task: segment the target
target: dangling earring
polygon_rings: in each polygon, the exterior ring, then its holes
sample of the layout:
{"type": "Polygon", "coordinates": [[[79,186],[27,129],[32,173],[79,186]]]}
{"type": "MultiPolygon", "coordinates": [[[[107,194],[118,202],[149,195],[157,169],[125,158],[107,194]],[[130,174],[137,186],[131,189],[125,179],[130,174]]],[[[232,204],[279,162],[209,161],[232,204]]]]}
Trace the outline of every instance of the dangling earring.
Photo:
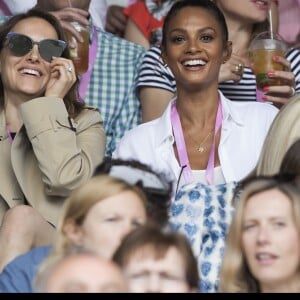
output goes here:
{"type": "Polygon", "coordinates": [[[167,62],[166,64],[165,62],[163,66],[165,67],[163,68],[165,68],[169,67],[168,66],[167,62]]]}

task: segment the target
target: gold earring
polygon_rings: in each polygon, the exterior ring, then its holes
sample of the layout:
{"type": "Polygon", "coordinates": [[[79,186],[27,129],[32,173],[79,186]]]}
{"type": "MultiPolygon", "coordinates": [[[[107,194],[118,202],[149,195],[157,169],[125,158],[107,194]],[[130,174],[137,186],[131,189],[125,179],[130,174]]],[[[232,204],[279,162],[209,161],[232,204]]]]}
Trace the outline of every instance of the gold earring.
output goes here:
{"type": "Polygon", "coordinates": [[[163,65],[166,69],[168,66],[168,64],[166,63],[163,65]]]}

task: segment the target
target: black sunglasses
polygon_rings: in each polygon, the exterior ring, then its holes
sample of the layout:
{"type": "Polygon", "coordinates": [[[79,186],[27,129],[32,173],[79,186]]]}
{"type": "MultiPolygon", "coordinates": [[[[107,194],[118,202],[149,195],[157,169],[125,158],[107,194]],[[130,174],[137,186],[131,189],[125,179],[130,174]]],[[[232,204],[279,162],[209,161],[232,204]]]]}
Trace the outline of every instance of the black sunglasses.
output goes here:
{"type": "Polygon", "coordinates": [[[60,57],[63,53],[66,47],[66,42],[60,40],[50,39],[46,39],[39,42],[35,42],[29,37],[25,35],[13,32],[9,32],[6,37],[8,41],[8,47],[13,55],[20,57],[25,55],[30,52],[35,44],[39,45],[38,46],[39,52],[42,58],[50,63],[53,56],[60,57]]]}

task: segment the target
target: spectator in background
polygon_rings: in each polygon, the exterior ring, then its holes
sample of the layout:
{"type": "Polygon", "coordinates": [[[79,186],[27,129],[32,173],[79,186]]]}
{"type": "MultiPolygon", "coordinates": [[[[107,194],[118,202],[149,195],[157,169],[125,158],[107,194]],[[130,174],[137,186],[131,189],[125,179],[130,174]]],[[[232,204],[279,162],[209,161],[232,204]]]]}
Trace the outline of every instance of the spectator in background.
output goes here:
{"type": "Polygon", "coordinates": [[[124,35],[124,38],[130,41],[134,42],[143,46],[147,49],[152,46],[160,46],[162,37],[162,27],[164,19],[167,13],[175,1],[173,0],[140,0],[135,3],[131,5],[124,9],[124,14],[128,17],[124,35]]]}
{"type": "Polygon", "coordinates": [[[136,2],[138,0],[107,0],[107,6],[108,6],[107,10],[105,28],[106,31],[115,34],[116,36],[123,37],[124,35],[125,30],[127,22],[127,18],[123,12],[124,8],[136,2]]]}
{"type": "Polygon", "coordinates": [[[300,182],[296,183],[296,178],[283,175],[283,177],[257,177],[245,183],[235,203],[235,213],[228,233],[224,257],[220,275],[220,291],[234,293],[256,293],[260,292],[275,293],[281,292],[290,293],[300,293],[300,287],[300,182]]]}
{"type": "Polygon", "coordinates": [[[0,290],[3,292],[32,292],[32,282],[37,270],[38,266],[43,262],[47,263],[46,259],[50,260],[54,257],[58,257],[66,255],[72,251],[74,246],[89,249],[108,259],[112,257],[113,253],[127,233],[135,228],[146,222],[147,218],[146,208],[147,206],[147,198],[140,188],[128,184],[121,180],[105,175],[92,177],[86,184],[75,190],[65,202],[60,218],[54,243],[41,247],[36,247],[22,255],[19,256],[8,264],[0,275],[0,290]]]}
{"type": "Polygon", "coordinates": [[[128,282],[129,288],[129,292],[140,293],[186,293],[198,291],[199,277],[196,260],[194,256],[189,242],[185,236],[179,233],[166,230],[161,230],[161,228],[151,225],[144,225],[128,234],[113,255],[113,259],[122,269],[128,282]]]}
{"type": "Polygon", "coordinates": [[[105,157],[103,161],[96,169],[94,175],[106,174],[124,180],[130,184],[137,185],[142,188],[146,195],[148,200],[147,203],[147,212],[150,219],[162,227],[168,226],[168,220],[173,184],[163,173],[158,173],[148,166],[134,159],[130,160],[113,159],[109,157],[105,157]]]}
{"type": "Polygon", "coordinates": [[[50,262],[41,270],[39,270],[34,282],[34,292],[37,293],[121,293],[128,292],[128,285],[120,268],[116,264],[111,261],[91,252],[83,251],[81,251],[70,254],[64,257],[54,259],[50,262]]]}

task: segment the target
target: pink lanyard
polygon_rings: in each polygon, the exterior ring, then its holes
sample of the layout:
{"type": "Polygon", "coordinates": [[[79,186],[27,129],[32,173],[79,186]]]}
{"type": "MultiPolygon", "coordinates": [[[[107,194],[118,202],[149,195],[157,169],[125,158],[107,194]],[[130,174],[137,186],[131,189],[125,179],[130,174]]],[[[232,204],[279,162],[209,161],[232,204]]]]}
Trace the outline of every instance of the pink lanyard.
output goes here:
{"type": "Polygon", "coordinates": [[[91,74],[94,64],[96,58],[97,50],[98,38],[97,31],[95,26],[93,26],[93,37],[91,46],[89,50],[89,66],[87,72],[83,73],[80,79],[79,92],[80,98],[84,101],[86,94],[87,88],[90,80],[91,74]]]}
{"type": "Polygon", "coordinates": [[[9,142],[12,143],[13,141],[13,140],[8,124],[6,127],[6,130],[8,137],[9,142]]]}
{"type": "MultiPolygon", "coordinates": [[[[183,170],[184,177],[186,182],[189,183],[193,182],[194,180],[188,157],[181,124],[180,120],[176,106],[176,102],[173,102],[171,109],[171,121],[175,140],[179,158],[180,165],[183,170]]],[[[214,172],[215,149],[215,145],[216,135],[222,124],[222,108],[221,101],[219,101],[218,109],[217,114],[214,133],[214,138],[210,153],[205,175],[206,179],[209,184],[213,184],[214,180],[214,175],[213,170],[214,172]]]]}
{"type": "Polygon", "coordinates": [[[264,95],[264,93],[256,88],[256,101],[259,102],[265,102],[262,98],[264,95]]]}

